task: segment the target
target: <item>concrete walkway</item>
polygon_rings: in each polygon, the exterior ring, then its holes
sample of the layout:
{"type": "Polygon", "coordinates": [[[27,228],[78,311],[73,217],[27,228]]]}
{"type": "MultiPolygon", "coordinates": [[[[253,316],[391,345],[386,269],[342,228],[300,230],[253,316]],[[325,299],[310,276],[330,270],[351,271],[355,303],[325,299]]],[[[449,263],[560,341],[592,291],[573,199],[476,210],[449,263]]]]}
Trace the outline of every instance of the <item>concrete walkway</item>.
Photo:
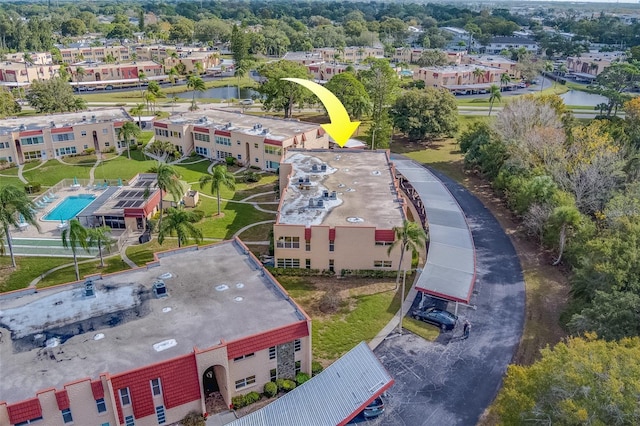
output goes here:
{"type": "MultiPolygon", "coordinates": [[[[263,221],[254,223],[246,226],[237,231],[234,235],[234,237],[238,237],[241,234],[246,230],[256,226],[275,222],[275,220],[266,220],[268,221],[263,221]]],[[[257,244],[257,243],[246,241],[247,244],[257,244]]]]}
{"type": "Polygon", "coordinates": [[[23,174],[24,164],[20,164],[19,166],[18,164],[18,177],[24,184],[28,183],[28,181],[24,178],[23,174]]]}

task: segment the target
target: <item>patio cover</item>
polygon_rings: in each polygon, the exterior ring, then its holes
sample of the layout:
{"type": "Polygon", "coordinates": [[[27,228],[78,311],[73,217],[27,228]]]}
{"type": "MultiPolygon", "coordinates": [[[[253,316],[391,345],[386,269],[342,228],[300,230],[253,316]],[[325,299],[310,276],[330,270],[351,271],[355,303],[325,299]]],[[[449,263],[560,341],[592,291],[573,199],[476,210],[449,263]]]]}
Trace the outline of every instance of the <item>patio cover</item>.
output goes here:
{"type": "Polygon", "coordinates": [[[392,385],[394,381],[365,342],[361,342],[318,375],[265,407],[228,424],[230,426],[269,426],[273,425],[284,426],[313,426],[344,425],[356,415],[378,396],[392,385]]]}
{"type": "Polygon", "coordinates": [[[392,160],[398,172],[408,179],[419,195],[425,207],[429,230],[430,242],[426,264],[416,283],[416,289],[425,293],[448,300],[469,303],[475,280],[475,250],[472,236],[464,215],[456,200],[440,180],[427,169],[411,160],[394,157],[392,160]]]}

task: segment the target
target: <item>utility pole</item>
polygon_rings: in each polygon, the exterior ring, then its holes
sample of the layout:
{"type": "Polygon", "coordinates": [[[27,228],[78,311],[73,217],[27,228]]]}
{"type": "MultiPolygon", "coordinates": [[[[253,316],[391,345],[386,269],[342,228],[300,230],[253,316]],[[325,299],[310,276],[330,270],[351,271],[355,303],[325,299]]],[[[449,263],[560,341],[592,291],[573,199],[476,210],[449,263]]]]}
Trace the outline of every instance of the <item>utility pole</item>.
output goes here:
{"type": "Polygon", "coordinates": [[[402,335],[402,327],[404,312],[403,306],[404,302],[405,292],[405,285],[407,269],[404,269],[402,284],[401,290],[400,303],[400,316],[398,329],[398,333],[402,335]]]}

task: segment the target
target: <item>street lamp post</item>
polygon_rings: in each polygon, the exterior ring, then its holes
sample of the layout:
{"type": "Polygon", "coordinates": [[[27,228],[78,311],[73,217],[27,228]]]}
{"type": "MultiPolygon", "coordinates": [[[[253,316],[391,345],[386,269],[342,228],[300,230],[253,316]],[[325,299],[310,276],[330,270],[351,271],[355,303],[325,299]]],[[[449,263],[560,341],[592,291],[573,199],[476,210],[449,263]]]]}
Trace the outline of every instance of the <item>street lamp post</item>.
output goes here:
{"type": "Polygon", "coordinates": [[[377,128],[374,127],[373,131],[372,132],[372,148],[370,149],[375,150],[375,135],[377,128]]]}

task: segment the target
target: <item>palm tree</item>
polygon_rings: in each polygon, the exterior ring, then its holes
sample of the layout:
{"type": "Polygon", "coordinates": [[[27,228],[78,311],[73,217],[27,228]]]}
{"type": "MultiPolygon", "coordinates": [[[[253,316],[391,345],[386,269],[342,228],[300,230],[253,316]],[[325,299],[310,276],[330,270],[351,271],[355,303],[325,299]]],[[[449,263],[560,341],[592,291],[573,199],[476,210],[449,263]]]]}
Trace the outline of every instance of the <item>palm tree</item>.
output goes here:
{"type": "Polygon", "coordinates": [[[141,97],[144,97],[142,89],[142,82],[148,78],[142,69],[138,71],[138,82],[139,88],[141,95],[141,97]]]}
{"type": "Polygon", "coordinates": [[[193,75],[188,77],[187,82],[187,88],[193,91],[192,97],[192,101],[191,110],[196,110],[197,108],[195,99],[195,95],[196,91],[200,92],[204,92],[206,90],[206,86],[203,80],[199,77],[193,75]]]}
{"type": "Polygon", "coordinates": [[[475,76],[477,80],[481,80],[479,79],[483,80],[479,82],[483,83],[484,81],[484,72],[483,70],[479,68],[475,68],[473,72],[474,78],[475,76]]]}
{"type": "Polygon", "coordinates": [[[494,84],[490,86],[490,95],[489,97],[490,107],[488,115],[490,116],[492,111],[493,106],[496,101],[500,102],[501,100],[501,95],[500,88],[494,84]]]}
{"type": "Polygon", "coordinates": [[[248,67],[249,67],[246,61],[240,61],[237,65],[234,70],[234,75],[237,79],[238,95],[239,100],[241,98],[240,93],[240,80],[246,75],[248,67]]]}
{"type": "MultiPolygon", "coordinates": [[[[550,61],[545,61],[545,62],[543,66],[543,71],[548,73],[549,72],[553,71],[554,67],[553,68],[553,63],[550,61]]],[[[541,77],[541,86],[540,91],[544,90],[543,89],[544,81],[544,73],[541,77]]]]}
{"type": "MultiPolygon", "coordinates": [[[[86,72],[84,68],[82,67],[77,67],[76,70],[76,75],[79,82],[82,83],[86,74],[86,72]]],[[[78,91],[80,91],[81,84],[80,86],[79,84],[78,91]]]]}
{"type": "Polygon", "coordinates": [[[142,128],[141,123],[141,114],[144,110],[144,104],[140,103],[141,104],[138,104],[134,107],[130,109],[130,114],[135,115],[138,117],[138,126],[140,129],[142,128]]]}
{"type": "Polygon", "coordinates": [[[162,229],[162,218],[164,211],[162,200],[164,193],[169,193],[178,201],[182,196],[182,187],[179,181],[179,176],[175,169],[170,165],[159,162],[156,166],[150,169],[149,172],[156,173],[157,177],[156,187],[161,190],[159,229],[162,229]]]}
{"type": "Polygon", "coordinates": [[[167,75],[169,80],[170,81],[172,86],[174,86],[179,76],[178,72],[177,72],[175,67],[172,67],[169,71],[167,75]]]}
{"type": "Polygon", "coordinates": [[[235,190],[235,177],[232,173],[228,171],[226,165],[221,164],[214,167],[212,175],[205,175],[200,178],[199,182],[201,190],[207,183],[211,183],[210,189],[212,194],[217,196],[218,217],[220,215],[221,209],[221,193],[220,195],[221,185],[231,190],[235,190]]]}
{"type": "Polygon", "coordinates": [[[20,215],[21,215],[24,221],[40,229],[34,213],[35,209],[35,205],[29,198],[24,190],[12,185],[0,186],[0,221],[9,250],[12,266],[16,268],[16,265],[11,238],[10,230],[10,226],[17,227],[20,215]]]}
{"type": "Polygon", "coordinates": [[[401,270],[405,251],[411,251],[413,256],[420,248],[424,246],[427,240],[427,234],[420,224],[405,220],[402,227],[394,227],[395,236],[395,240],[391,246],[387,249],[387,254],[390,255],[394,248],[399,245],[401,252],[398,266],[395,289],[397,290],[399,283],[401,270]]]}
{"type": "Polygon", "coordinates": [[[194,65],[194,71],[197,77],[204,73],[204,67],[202,63],[203,62],[196,62],[194,65]]]}
{"type": "Polygon", "coordinates": [[[100,265],[103,269],[105,267],[102,250],[103,245],[109,246],[113,241],[110,236],[111,228],[107,226],[100,226],[92,229],[88,229],[88,245],[98,247],[100,259],[100,265]]]}
{"type": "Polygon", "coordinates": [[[126,143],[127,149],[128,159],[130,159],[130,149],[131,139],[136,139],[140,136],[141,132],[140,128],[137,125],[130,121],[126,121],[117,131],[117,136],[119,140],[126,143]]]}
{"type": "Polygon", "coordinates": [[[511,78],[508,73],[503,73],[500,78],[500,87],[505,86],[511,82],[511,78]]]}
{"type": "Polygon", "coordinates": [[[62,243],[64,248],[71,248],[73,255],[75,268],[76,280],[80,280],[77,256],[77,248],[79,247],[88,250],[88,231],[76,218],[69,221],[69,227],[63,230],[62,235],[62,243]]]}
{"type": "Polygon", "coordinates": [[[152,92],[148,91],[144,93],[144,97],[145,101],[147,104],[147,109],[155,113],[156,95],[152,92]]]}
{"type": "Polygon", "coordinates": [[[161,245],[163,243],[166,236],[176,234],[178,241],[178,247],[180,247],[184,244],[188,243],[189,239],[193,238],[197,244],[202,241],[202,232],[192,224],[193,214],[183,209],[175,208],[170,208],[167,212],[166,220],[159,230],[158,241],[161,245]]]}

